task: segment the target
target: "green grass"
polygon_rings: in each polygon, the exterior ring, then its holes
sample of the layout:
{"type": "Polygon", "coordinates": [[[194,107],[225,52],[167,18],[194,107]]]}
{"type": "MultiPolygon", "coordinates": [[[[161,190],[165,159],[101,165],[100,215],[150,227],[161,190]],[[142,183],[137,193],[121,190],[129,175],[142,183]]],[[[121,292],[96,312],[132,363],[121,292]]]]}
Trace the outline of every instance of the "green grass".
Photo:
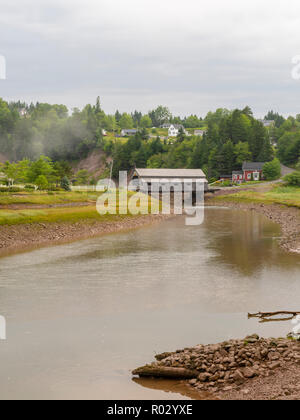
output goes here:
{"type": "Polygon", "coordinates": [[[287,206],[300,208],[300,187],[277,186],[270,190],[266,192],[254,191],[242,191],[237,193],[216,197],[216,199],[221,200],[238,202],[253,203],[278,204],[287,206]]]}
{"type": "Polygon", "coordinates": [[[14,210],[8,211],[0,210],[0,225],[12,225],[36,223],[59,223],[68,222],[75,223],[81,221],[89,222],[96,221],[111,221],[117,218],[124,217],[124,216],[109,215],[101,216],[97,213],[95,206],[88,206],[86,207],[61,208],[40,210],[14,210]]]}
{"type": "MultiPolygon", "coordinates": [[[[28,209],[14,210],[6,209],[0,210],[0,225],[13,225],[37,223],[61,223],[68,222],[70,223],[83,222],[87,223],[96,221],[100,222],[117,221],[125,217],[137,217],[140,215],[134,216],[131,215],[124,201],[124,202],[117,200],[117,215],[111,214],[101,215],[97,212],[96,203],[85,206],[77,207],[63,207],[39,209],[28,209]],[[126,214],[118,214],[121,208],[126,210],[126,214]]],[[[151,203],[149,196],[144,196],[149,199],[141,205],[141,209],[144,209],[146,213],[150,213],[151,203]]],[[[132,197],[133,193],[129,191],[128,198],[132,197]]],[[[158,203],[160,210],[161,208],[161,203],[158,203]]]]}
{"type": "Polygon", "coordinates": [[[95,202],[100,193],[94,192],[57,192],[53,193],[41,192],[24,192],[18,193],[0,193],[0,205],[11,205],[26,204],[43,205],[62,204],[82,202],[95,202]]]}

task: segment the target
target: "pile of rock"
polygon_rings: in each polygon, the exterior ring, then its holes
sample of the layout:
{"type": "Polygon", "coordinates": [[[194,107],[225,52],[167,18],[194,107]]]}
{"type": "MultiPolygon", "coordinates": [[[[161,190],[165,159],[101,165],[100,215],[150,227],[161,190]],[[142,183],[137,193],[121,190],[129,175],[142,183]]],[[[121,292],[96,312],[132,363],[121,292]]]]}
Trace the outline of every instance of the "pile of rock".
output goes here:
{"type": "Polygon", "coordinates": [[[241,386],[249,379],[259,376],[268,376],[288,364],[300,363],[300,343],[296,341],[285,339],[263,339],[256,335],[246,337],[244,340],[233,340],[215,345],[199,345],[195,347],[177,351],[174,353],[166,353],[156,356],[157,362],[136,370],[132,373],[140,376],[171,377],[176,377],[176,372],[178,372],[178,377],[188,379],[191,385],[201,391],[209,391],[213,392],[224,391],[228,391],[237,386],[241,386]]]}

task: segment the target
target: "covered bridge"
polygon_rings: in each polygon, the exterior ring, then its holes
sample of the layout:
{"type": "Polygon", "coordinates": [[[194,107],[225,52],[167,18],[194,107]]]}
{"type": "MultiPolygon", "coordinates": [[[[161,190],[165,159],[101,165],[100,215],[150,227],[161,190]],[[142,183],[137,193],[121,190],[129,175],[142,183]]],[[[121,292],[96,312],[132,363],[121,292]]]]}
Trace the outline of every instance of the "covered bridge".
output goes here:
{"type": "Polygon", "coordinates": [[[146,169],[136,168],[133,173],[131,178],[137,186],[141,182],[148,184],[148,191],[153,190],[153,184],[159,183],[160,187],[162,185],[167,188],[175,184],[182,183],[182,190],[185,182],[191,185],[193,191],[196,191],[196,183],[200,182],[204,183],[204,190],[207,191],[208,189],[208,182],[204,173],[201,169],[146,169]]]}

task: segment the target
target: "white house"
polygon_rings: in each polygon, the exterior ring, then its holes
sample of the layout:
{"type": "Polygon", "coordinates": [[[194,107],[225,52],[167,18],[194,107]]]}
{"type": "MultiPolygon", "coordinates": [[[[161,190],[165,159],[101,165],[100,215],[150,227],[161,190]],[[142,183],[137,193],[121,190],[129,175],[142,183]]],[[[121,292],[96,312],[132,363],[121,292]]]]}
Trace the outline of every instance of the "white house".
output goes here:
{"type": "Polygon", "coordinates": [[[270,127],[275,125],[275,121],[271,120],[265,120],[259,119],[258,121],[262,123],[264,126],[265,127],[270,127]]]}
{"type": "Polygon", "coordinates": [[[185,135],[188,135],[188,133],[184,128],[182,125],[174,124],[172,124],[169,129],[168,132],[169,137],[177,137],[179,133],[180,129],[182,129],[185,135]]]}

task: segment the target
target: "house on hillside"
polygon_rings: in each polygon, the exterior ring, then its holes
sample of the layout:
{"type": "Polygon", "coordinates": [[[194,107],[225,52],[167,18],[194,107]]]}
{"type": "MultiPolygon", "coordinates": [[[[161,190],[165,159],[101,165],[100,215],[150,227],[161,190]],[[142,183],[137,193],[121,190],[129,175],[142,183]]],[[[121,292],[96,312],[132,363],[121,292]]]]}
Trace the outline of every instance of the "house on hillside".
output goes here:
{"type": "Polygon", "coordinates": [[[21,118],[22,118],[26,117],[28,113],[26,109],[24,108],[23,108],[19,110],[19,114],[21,118]]]}
{"type": "Polygon", "coordinates": [[[242,167],[242,171],[234,171],[232,174],[232,181],[235,183],[248,182],[253,180],[254,181],[259,181],[264,179],[263,172],[263,168],[265,164],[264,162],[244,162],[242,167]]]}
{"type": "Polygon", "coordinates": [[[261,119],[257,121],[261,122],[264,126],[265,127],[270,127],[275,125],[275,121],[271,120],[263,120],[261,119]]]}
{"type": "Polygon", "coordinates": [[[123,129],[121,132],[121,136],[124,137],[128,137],[136,135],[138,132],[138,130],[136,129],[123,129]]]}
{"type": "Polygon", "coordinates": [[[189,134],[182,125],[178,124],[172,124],[169,128],[168,133],[169,137],[177,137],[179,133],[180,130],[182,129],[185,135],[189,135],[189,134]]]}
{"type": "Polygon", "coordinates": [[[206,134],[207,131],[205,130],[195,130],[194,133],[195,136],[204,136],[202,135],[206,134]]]}

